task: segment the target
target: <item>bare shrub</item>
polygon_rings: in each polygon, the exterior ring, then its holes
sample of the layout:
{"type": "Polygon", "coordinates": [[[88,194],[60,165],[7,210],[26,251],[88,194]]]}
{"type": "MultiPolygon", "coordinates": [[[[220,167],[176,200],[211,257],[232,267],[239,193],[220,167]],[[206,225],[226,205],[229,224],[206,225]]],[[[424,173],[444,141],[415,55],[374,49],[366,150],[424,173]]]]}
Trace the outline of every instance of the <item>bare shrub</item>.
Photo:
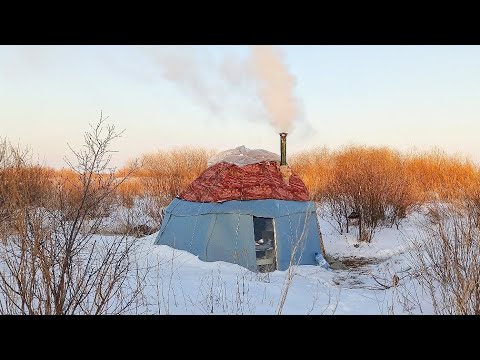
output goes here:
{"type": "Polygon", "coordinates": [[[449,156],[438,148],[428,152],[410,154],[406,156],[405,167],[409,184],[418,201],[423,202],[435,200],[449,201],[457,199],[463,199],[466,191],[478,183],[479,173],[479,169],[470,160],[457,156],[449,156]]]}
{"type": "Polygon", "coordinates": [[[480,172],[478,172],[476,177],[471,186],[466,189],[464,197],[464,205],[468,211],[471,215],[473,223],[477,228],[480,227],[480,172]]]}
{"type": "Polygon", "coordinates": [[[85,133],[83,150],[72,150],[75,162],[67,161],[79,180],[71,185],[64,178],[51,189],[50,196],[54,205],[33,206],[24,198],[19,198],[16,205],[19,215],[15,220],[13,232],[9,233],[0,246],[0,312],[6,314],[88,314],[123,313],[138,305],[142,290],[144,273],[137,268],[134,239],[126,237],[103,237],[96,235],[104,225],[104,211],[115,204],[115,193],[121,180],[115,178],[114,169],[109,167],[111,151],[110,144],[122,134],[116,131],[114,126],[105,124],[106,119],[101,116],[98,124],[85,133]],[[72,196],[72,191],[79,197],[72,196]]]}
{"type": "Polygon", "coordinates": [[[313,201],[319,202],[323,201],[325,196],[327,195],[325,191],[328,185],[334,178],[334,174],[333,172],[335,164],[332,152],[325,148],[318,148],[310,151],[305,151],[294,155],[289,159],[289,163],[295,173],[302,179],[310,193],[313,201]]]}
{"type": "Polygon", "coordinates": [[[212,154],[210,150],[195,148],[184,148],[168,151],[159,151],[156,153],[144,155],[141,160],[143,173],[142,180],[144,188],[148,195],[165,199],[166,204],[169,202],[182,191],[206,169],[208,160],[212,154]]]}
{"type": "MultiPolygon", "coordinates": [[[[16,219],[21,216],[24,207],[35,207],[46,206],[50,202],[52,186],[50,178],[54,170],[30,163],[31,154],[29,149],[18,146],[14,146],[5,139],[0,142],[0,217],[2,221],[0,224],[0,232],[5,234],[11,232],[16,219]]],[[[7,240],[4,236],[3,241],[7,240]]]]}
{"type": "Polygon", "coordinates": [[[430,295],[435,313],[440,314],[480,314],[480,228],[476,225],[477,215],[468,207],[460,208],[438,203],[431,206],[419,237],[412,242],[413,246],[409,252],[409,256],[412,266],[412,272],[419,283],[430,295]]]}
{"type": "Polygon", "coordinates": [[[342,233],[344,226],[348,232],[347,216],[353,211],[360,213],[359,226],[359,240],[370,242],[377,226],[398,225],[401,219],[405,217],[407,212],[414,202],[409,190],[408,183],[400,155],[386,148],[350,147],[334,154],[333,159],[334,165],[332,170],[333,174],[330,182],[326,185],[324,198],[329,206],[331,213],[342,233]]]}
{"type": "MultiPolygon", "coordinates": [[[[128,208],[135,206],[139,207],[144,214],[153,221],[155,229],[160,226],[163,216],[163,209],[207,168],[207,162],[214,151],[206,149],[186,147],[177,149],[160,151],[153,153],[145,154],[141,157],[138,168],[132,176],[120,185],[118,193],[121,201],[124,206],[128,208]]],[[[129,166],[117,172],[117,176],[121,176],[128,171],[129,166]]]]}
{"type": "Polygon", "coordinates": [[[397,226],[415,205],[437,199],[450,202],[469,200],[471,206],[480,208],[480,196],[478,192],[480,181],[480,169],[467,159],[448,155],[437,149],[427,152],[419,153],[401,154],[388,148],[379,148],[360,146],[351,146],[332,152],[325,148],[303,152],[293,156],[290,162],[295,172],[302,178],[315,201],[322,203],[322,212],[333,222],[340,233],[349,232],[347,217],[353,210],[361,215],[359,238],[369,242],[378,226],[397,226]]]}

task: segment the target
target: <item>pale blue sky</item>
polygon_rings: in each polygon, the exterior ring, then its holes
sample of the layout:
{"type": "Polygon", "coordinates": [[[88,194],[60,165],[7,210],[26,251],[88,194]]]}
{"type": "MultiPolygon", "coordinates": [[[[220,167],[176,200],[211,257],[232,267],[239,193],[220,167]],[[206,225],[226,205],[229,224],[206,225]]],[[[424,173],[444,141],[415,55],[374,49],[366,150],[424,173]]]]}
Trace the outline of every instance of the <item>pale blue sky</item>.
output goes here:
{"type": "MultiPolygon", "coordinates": [[[[62,158],[68,151],[67,143],[78,146],[89,123],[95,123],[101,110],[121,129],[126,129],[124,136],[115,143],[116,154],[114,160],[117,166],[142,153],[188,145],[210,147],[221,150],[242,145],[278,152],[279,140],[275,130],[257,112],[258,99],[252,90],[236,94],[221,84],[213,65],[225,58],[235,61],[245,59],[249,51],[247,46],[142,47],[138,46],[0,46],[0,136],[30,147],[46,164],[58,167],[64,165],[62,158]],[[175,53],[186,61],[185,66],[195,64],[203,85],[207,84],[212,100],[223,107],[219,112],[212,112],[199,97],[165,78],[162,66],[156,62],[156,52],[175,53]]],[[[463,154],[480,163],[480,46],[281,46],[288,69],[297,79],[295,93],[302,105],[304,118],[310,125],[310,131],[300,125],[288,136],[289,153],[323,145],[334,148],[350,144],[387,145],[400,150],[428,149],[436,145],[449,153],[463,154]]]]}

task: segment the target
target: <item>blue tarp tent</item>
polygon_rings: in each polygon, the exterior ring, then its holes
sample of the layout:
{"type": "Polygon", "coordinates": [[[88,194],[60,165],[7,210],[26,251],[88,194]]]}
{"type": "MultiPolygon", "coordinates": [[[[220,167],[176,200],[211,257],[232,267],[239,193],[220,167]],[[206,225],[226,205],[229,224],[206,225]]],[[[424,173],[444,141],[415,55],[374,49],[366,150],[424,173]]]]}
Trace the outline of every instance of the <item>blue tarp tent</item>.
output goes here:
{"type": "Polygon", "coordinates": [[[269,218],[273,219],[276,254],[276,269],[285,271],[291,264],[306,265],[315,265],[315,253],[322,253],[322,247],[314,202],[307,201],[291,201],[270,199],[242,201],[238,200],[226,201],[221,203],[213,202],[206,203],[186,201],[176,197],[166,209],[161,228],[155,242],[158,245],[167,245],[181,250],[185,250],[197,256],[204,261],[223,261],[238,264],[253,271],[257,271],[257,263],[255,250],[254,227],[254,217],[269,218]]]}

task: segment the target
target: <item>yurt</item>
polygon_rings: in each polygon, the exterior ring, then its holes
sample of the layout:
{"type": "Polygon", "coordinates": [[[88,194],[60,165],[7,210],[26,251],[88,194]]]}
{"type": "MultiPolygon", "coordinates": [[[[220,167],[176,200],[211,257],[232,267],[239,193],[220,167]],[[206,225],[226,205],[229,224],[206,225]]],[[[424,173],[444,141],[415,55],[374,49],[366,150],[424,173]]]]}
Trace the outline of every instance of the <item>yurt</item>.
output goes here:
{"type": "Polygon", "coordinates": [[[243,146],[222,152],[208,161],[208,168],[166,207],[161,227],[155,241],[156,245],[165,245],[197,255],[203,261],[223,261],[237,264],[253,271],[262,272],[287,269],[292,265],[313,265],[324,262],[324,251],[315,206],[304,183],[290,168],[286,162],[286,133],[281,133],[281,157],[265,150],[251,150],[243,146]]]}

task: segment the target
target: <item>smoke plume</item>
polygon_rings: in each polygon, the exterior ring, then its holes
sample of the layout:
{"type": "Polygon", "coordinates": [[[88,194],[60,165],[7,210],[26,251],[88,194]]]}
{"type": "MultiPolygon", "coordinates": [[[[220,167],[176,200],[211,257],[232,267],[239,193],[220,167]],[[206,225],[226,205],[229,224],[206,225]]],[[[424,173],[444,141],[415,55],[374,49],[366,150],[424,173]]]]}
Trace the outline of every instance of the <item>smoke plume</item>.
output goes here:
{"type": "Polygon", "coordinates": [[[295,122],[302,120],[299,103],[294,94],[296,79],[288,70],[279,49],[272,46],[249,46],[249,53],[246,59],[228,53],[218,58],[212,57],[205,48],[188,46],[180,47],[160,47],[148,48],[146,52],[160,69],[163,78],[173,83],[182,91],[204,106],[214,115],[225,115],[232,112],[244,115],[248,120],[266,119],[279,132],[292,132],[295,122]]]}
{"type": "Polygon", "coordinates": [[[215,67],[210,58],[201,56],[201,53],[194,48],[189,46],[177,48],[148,48],[147,52],[151,57],[156,65],[160,66],[164,78],[173,83],[182,91],[188,95],[196,99],[196,101],[205,106],[214,114],[218,114],[221,110],[222,106],[222,101],[216,93],[214,83],[215,67]]]}
{"type": "Polygon", "coordinates": [[[298,102],[294,95],[293,91],[296,83],[295,77],[290,74],[282,58],[282,55],[279,50],[271,46],[251,46],[251,62],[253,69],[254,78],[257,84],[257,91],[267,112],[271,124],[280,132],[288,132],[292,130],[294,121],[299,118],[299,111],[298,102]]]}

